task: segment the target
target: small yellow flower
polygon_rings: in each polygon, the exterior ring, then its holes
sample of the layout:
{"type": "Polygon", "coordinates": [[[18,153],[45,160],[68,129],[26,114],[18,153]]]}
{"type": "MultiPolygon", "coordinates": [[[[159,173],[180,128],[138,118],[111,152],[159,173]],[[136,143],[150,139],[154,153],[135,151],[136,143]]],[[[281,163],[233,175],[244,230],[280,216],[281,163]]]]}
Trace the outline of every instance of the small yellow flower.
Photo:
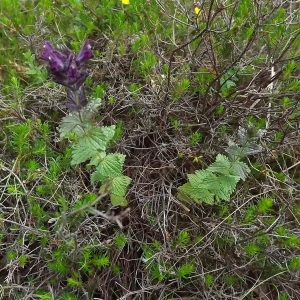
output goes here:
{"type": "Polygon", "coordinates": [[[200,13],[201,9],[200,8],[196,6],[194,9],[195,13],[198,15],[200,13]]]}
{"type": "Polygon", "coordinates": [[[127,5],[129,5],[129,0],[121,0],[122,2],[122,4],[127,5]]]}

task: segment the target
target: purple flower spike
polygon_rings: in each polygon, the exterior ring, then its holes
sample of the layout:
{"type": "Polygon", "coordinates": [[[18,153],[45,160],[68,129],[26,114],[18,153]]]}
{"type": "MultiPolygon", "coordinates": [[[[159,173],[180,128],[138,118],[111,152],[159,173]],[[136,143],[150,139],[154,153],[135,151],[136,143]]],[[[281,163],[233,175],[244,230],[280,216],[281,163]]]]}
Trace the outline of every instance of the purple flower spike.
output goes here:
{"type": "Polygon", "coordinates": [[[79,63],[85,62],[86,61],[94,57],[94,56],[91,50],[92,48],[91,43],[88,39],[84,44],[82,48],[76,58],[76,61],[79,63]]]}
{"type": "Polygon", "coordinates": [[[68,101],[67,106],[71,111],[77,111],[87,104],[83,85],[89,73],[86,62],[90,59],[94,57],[91,48],[91,41],[86,41],[77,56],[67,48],[64,48],[60,51],[54,49],[50,42],[45,42],[40,58],[41,59],[48,62],[48,70],[52,80],[57,83],[66,86],[67,90],[67,97],[68,101]]]}

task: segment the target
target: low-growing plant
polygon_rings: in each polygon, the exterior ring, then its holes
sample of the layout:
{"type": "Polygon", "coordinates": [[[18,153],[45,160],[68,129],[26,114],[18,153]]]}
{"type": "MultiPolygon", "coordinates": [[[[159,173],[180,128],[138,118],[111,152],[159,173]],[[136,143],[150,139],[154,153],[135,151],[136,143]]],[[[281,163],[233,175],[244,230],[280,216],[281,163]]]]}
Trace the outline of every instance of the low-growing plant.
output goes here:
{"type": "Polygon", "coordinates": [[[199,170],[192,174],[188,175],[189,182],[179,187],[179,191],[178,196],[181,200],[186,201],[192,200],[198,203],[204,202],[208,204],[212,204],[217,203],[221,200],[230,201],[230,196],[234,191],[238,182],[245,179],[250,170],[246,164],[238,159],[232,160],[226,156],[221,154],[218,154],[215,162],[208,166],[208,168],[204,170],[199,170]]]}
{"type": "Polygon", "coordinates": [[[177,271],[176,269],[176,274],[179,279],[185,279],[194,271],[195,267],[196,266],[192,263],[185,263],[178,267],[177,271]]]}
{"type": "Polygon", "coordinates": [[[192,146],[196,145],[202,140],[203,136],[203,134],[199,132],[195,131],[197,132],[193,132],[189,137],[189,142],[192,146]]]}
{"type": "Polygon", "coordinates": [[[190,237],[189,233],[185,230],[184,230],[180,232],[177,237],[175,241],[175,246],[185,246],[189,243],[191,238],[190,237]]]}
{"type": "Polygon", "coordinates": [[[114,241],[117,247],[121,249],[124,247],[127,241],[127,239],[126,235],[122,234],[117,234],[114,239],[114,241]]]}
{"type": "MultiPolygon", "coordinates": [[[[129,177],[122,175],[122,171],[125,158],[125,155],[118,153],[107,153],[107,147],[115,135],[115,125],[107,126],[99,126],[99,124],[95,124],[93,119],[101,103],[101,99],[94,99],[88,103],[85,92],[84,83],[89,74],[87,67],[87,61],[93,57],[90,41],[87,41],[82,48],[77,56],[68,49],[65,48],[61,51],[56,51],[49,42],[45,43],[41,56],[42,59],[48,62],[48,69],[52,79],[56,82],[66,87],[67,99],[67,106],[71,112],[63,118],[59,127],[60,138],[68,138],[71,142],[72,156],[71,165],[76,166],[89,160],[89,166],[95,166],[95,170],[91,176],[91,183],[101,182],[100,194],[109,194],[112,205],[126,205],[127,203],[125,196],[127,188],[131,181],[129,177]]],[[[100,84],[96,90],[97,95],[102,94],[100,84]]]]}
{"type": "Polygon", "coordinates": [[[33,78],[33,83],[36,84],[40,84],[44,82],[47,78],[47,73],[43,67],[44,66],[37,66],[35,62],[36,59],[35,54],[34,54],[29,51],[28,51],[23,54],[24,56],[25,62],[28,66],[28,69],[25,73],[33,78]]]}
{"type": "Polygon", "coordinates": [[[212,286],[213,285],[215,280],[215,276],[214,276],[211,274],[205,274],[204,277],[204,284],[209,287],[210,286],[212,286]]]}

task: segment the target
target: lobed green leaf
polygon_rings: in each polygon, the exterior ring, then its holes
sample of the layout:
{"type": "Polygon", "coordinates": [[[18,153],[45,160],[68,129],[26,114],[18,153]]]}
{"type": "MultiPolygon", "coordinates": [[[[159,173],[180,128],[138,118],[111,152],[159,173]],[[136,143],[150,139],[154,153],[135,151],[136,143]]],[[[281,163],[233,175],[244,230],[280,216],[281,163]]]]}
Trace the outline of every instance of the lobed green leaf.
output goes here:
{"type": "Polygon", "coordinates": [[[115,153],[113,154],[109,154],[104,157],[99,163],[97,167],[95,172],[92,173],[91,178],[92,183],[96,182],[97,181],[103,182],[107,180],[109,178],[113,178],[122,175],[123,164],[124,164],[125,159],[125,155],[119,153],[115,153]]]}
{"type": "Polygon", "coordinates": [[[108,127],[95,128],[91,128],[87,131],[83,132],[79,137],[77,143],[73,146],[72,159],[71,164],[75,165],[83,162],[91,158],[96,156],[99,151],[103,153],[106,149],[107,145],[114,135],[115,129],[115,125],[108,127]]]}
{"type": "Polygon", "coordinates": [[[247,164],[238,160],[233,162],[232,163],[232,169],[234,173],[238,176],[239,176],[244,182],[247,176],[250,172],[250,170],[247,164]]]}

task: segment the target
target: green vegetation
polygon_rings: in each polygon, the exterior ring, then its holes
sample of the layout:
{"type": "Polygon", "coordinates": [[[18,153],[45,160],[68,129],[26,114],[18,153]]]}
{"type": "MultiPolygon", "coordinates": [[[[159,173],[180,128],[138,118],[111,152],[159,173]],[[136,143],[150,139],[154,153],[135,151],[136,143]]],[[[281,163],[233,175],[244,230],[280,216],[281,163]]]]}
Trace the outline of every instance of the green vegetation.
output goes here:
{"type": "Polygon", "coordinates": [[[223,200],[229,201],[231,195],[234,191],[240,179],[246,179],[246,176],[250,171],[247,165],[239,160],[231,161],[224,155],[218,154],[216,161],[209,166],[206,170],[198,170],[193,174],[188,175],[189,182],[179,187],[178,186],[179,192],[178,197],[184,201],[188,195],[193,201],[199,203],[204,202],[208,204],[213,204],[223,200]]]}
{"type": "MultiPolygon", "coordinates": [[[[40,1],[30,0],[0,0],[0,215],[0,299],[175,299],[299,299],[300,246],[299,227],[300,156],[299,143],[300,5],[294,1],[261,1],[241,0],[195,2],[191,1],[93,0],[40,1]],[[63,78],[59,78],[60,65],[51,65],[53,58],[41,53],[46,40],[62,53],[66,48],[78,54],[87,39],[89,62],[84,58],[80,67],[76,56],[68,67],[73,73],[67,76],[84,75],[87,103],[70,112],[63,78]],[[41,57],[49,63],[48,71],[41,57]]],[[[81,92],[78,86],[74,97],[78,100],[81,92]]]]}

